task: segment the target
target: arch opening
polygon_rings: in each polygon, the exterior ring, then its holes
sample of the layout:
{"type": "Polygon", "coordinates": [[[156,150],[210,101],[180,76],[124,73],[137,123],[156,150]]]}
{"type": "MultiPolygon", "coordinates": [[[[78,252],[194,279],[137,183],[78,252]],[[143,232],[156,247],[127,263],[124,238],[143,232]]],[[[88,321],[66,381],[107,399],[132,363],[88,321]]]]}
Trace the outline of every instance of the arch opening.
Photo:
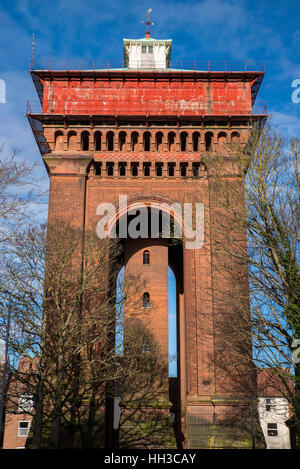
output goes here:
{"type": "Polygon", "coordinates": [[[54,141],[54,146],[55,150],[63,150],[63,133],[61,131],[57,131],[55,134],[54,141]]]}
{"type": "Polygon", "coordinates": [[[81,133],[81,150],[84,151],[88,151],[89,149],[89,133],[86,131],[85,131],[81,133]]]}
{"type": "Polygon", "coordinates": [[[68,134],[68,150],[77,150],[77,136],[75,131],[70,131],[68,134]]]}
{"type": "Polygon", "coordinates": [[[107,134],[107,151],[113,151],[114,149],[114,133],[110,131],[107,134]]]}
{"type": "Polygon", "coordinates": [[[205,150],[209,152],[212,151],[213,147],[213,136],[212,132],[207,132],[205,135],[205,150]]]}
{"type": "MultiPolygon", "coordinates": [[[[126,301],[122,301],[124,294],[124,278],[133,273],[141,280],[141,288],[136,289],[137,309],[133,309],[137,315],[137,323],[140,337],[146,337],[141,352],[151,354],[155,351],[162,352],[161,356],[165,364],[165,377],[168,387],[163,389],[168,392],[166,397],[172,404],[170,411],[173,417],[175,436],[180,446],[181,438],[181,394],[183,385],[180,378],[185,372],[185,364],[180,357],[180,347],[184,345],[184,339],[181,335],[181,323],[184,323],[183,260],[183,247],[181,239],[163,238],[160,229],[154,237],[151,228],[151,214],[149,214],[149,237],[145,238],[141,237],[133,239],[119,238],[122,248],[121,268],[118,273],[116,288],[116,311],[115,346],[118,354],[126,357],[127,340],[126,333],[132,313],[128,309],[126,301]]],[[[120,231],[119,225],[125,214],[120,212],[116,222],[116,232],[118,237],[120,231]]],[[[126,212],[126,225],[130,224],[133,217],[126,212]]],[[[171,217],[174,225],[178,222],[171,217]]],[[[160,213],[161,218],[164,213],[160,213]]]]}
{"type": "Polygon", "coordinates": [[[101,133],[100,131],[96,131],[94,134],[94,147],[95,151],[101,151],[101,133]]]}
{"type": "Polygon", "coordinates": [[[144,151],[150,151],[151,140],[151,136],[150,132],[145,132],[143,137],[144,145],[144,151]]]}

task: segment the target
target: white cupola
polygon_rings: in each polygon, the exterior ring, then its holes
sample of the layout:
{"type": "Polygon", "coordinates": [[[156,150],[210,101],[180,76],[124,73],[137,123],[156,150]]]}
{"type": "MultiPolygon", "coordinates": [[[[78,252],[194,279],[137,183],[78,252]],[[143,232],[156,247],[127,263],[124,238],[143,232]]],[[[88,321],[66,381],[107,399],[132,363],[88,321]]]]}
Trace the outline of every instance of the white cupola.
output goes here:
{"type": "Polygon", "coordinates": [[[168,39],[155,39],[150,37],[149,28],[150,23],[149,20],[149,13],[153,10],[149,9],[147,13],[147,20],[145,23],[147,26],[147,30],[144,38],[140,39],[123,39],[124,55],[124,64],[125,68],[134,69],[163,69],[170,68],[170,64],[172,40],[168,39]]]}

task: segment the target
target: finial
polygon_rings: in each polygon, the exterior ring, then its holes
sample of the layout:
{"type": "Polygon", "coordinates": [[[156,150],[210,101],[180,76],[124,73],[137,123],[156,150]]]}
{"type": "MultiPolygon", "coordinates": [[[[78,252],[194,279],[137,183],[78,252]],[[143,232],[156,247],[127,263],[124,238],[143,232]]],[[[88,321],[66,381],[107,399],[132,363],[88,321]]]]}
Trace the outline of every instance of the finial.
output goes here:
{"type": "Polygon", "coordinates": [[[154,23],[149,21],[149,15],[152,11],[151,7],[147,12],[146,16],[147,20],[145,21],[143,21],[141,22],[147,25],[146,35],[145,33],[145,38],[149,39],[150,38],[149,25],[154,25],[154,23]]]}

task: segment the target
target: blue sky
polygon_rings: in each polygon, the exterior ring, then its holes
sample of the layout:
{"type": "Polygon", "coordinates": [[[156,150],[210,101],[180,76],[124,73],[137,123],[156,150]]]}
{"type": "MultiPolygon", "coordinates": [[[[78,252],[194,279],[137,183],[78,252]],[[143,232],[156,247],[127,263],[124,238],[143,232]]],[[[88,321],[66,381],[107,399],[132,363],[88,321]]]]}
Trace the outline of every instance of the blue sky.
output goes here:
{"type": "MultiPolygon", "coordinates": [[[[35,56],[37,60],[67,59],[72,60],[108,60],[122,64],[122,38],[143,38],[146,27],[140,23],[149,7],[153,8],[151,19],[155,24],[151,29],[151,36],[157,38],[169,38],[173,39],[172,60],[250,60],[265,61],[266,74],[257,99],[267,101],[272,120],[286,136],[300,135],[300,105],[292,102],[292,81],[300,77],[300,4],[291,0],[284,2],[276,0],[249,1],[245,0],[214,0],[192,1],[173,0],[167,1],[151,0],[113,0],[109,2],[102,0],[13,0],[8,1],[0,0],[1,43],[0,48],[0,79],[5,80],[7,89],[6,104],[0,104],[0,142],[4,142],[7,148],[18,148],[26,158],[40,162],[39,152],[24,114],[27,99],[38,99],[29,74],[32,34],[36,37],[35,56]]],[[[45,177],[45,188],[47,184],[46,172],[41,164],[40,174],[45,177]]]]}
{"type": "MultiPolygon", "coordinates": [[[[176,306],[176,280],[172,269],[168,266],[168,307],[169,311],[168,315],[169,351],[169,377],[177,377],[177,341],[176,306]]],[[[118,275],[116,296],[117,300],[117,313],[118,321],[117,319],[116,347],[119,348],[119,352],[120,354],[123,347],[124,319],[124,313],[122,299],[122,294],[124,283],[124,268],[123,266],[118,275]]]]}

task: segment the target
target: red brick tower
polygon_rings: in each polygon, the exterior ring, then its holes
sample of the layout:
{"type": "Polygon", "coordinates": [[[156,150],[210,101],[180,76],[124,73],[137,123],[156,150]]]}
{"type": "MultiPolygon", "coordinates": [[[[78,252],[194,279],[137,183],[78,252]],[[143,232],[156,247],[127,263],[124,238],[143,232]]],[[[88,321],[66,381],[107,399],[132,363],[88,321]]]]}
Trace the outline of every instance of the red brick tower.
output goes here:
{"type": "Polygon", "coordinates": [[[186,249],[184,244],[171,247],[161,239],[125,240],[125,269],[139,273],[147,282],[148,301],[156,306],[152,329],[164,352],[168,351],[168,265],[174,271],[176,279],[177,319],[177,378],[170,379],[170,394],[179,425],[184,447],[197,448],[212,446],[221,447],[231,446],[228,439],[218,440],[212,431],[216,407],[222,412],[245,403],[237,390],[234,380],[225,381],[217,371],[215,360],[214,319],[218,306],[218,299],[214,293],[214,287],[220,280],[214,267],[216,260],[213,243],[210,237],[210,223],[214,216],[210,185],[209,168],[204,164],[207,153],[214,154],[224,147],[224,143],[236,141],[246,143],[251,123],[266,117],[265,107],[253,106],[264,73],[262,67],[249,66],[245,63],[220,63],[196,62],[170,64],[172,40],[156,40],[148,36],[140,40],[124,39],[124,68],[99,68],[95,62],[86,68],[67,67],[63,69],[51,64],[44,67],[34,66],[31,74],[39,96],[41,108],[28,105],[27,114],[50,177],[49,219],[62,219],[83,230],[95,229],[99,218],[95,211],[101,202],[118,204],[119,195],[126,195],[129,203],[146,205],[200,202],[204,204],[204,245],[196,249],[186,249]]]}

